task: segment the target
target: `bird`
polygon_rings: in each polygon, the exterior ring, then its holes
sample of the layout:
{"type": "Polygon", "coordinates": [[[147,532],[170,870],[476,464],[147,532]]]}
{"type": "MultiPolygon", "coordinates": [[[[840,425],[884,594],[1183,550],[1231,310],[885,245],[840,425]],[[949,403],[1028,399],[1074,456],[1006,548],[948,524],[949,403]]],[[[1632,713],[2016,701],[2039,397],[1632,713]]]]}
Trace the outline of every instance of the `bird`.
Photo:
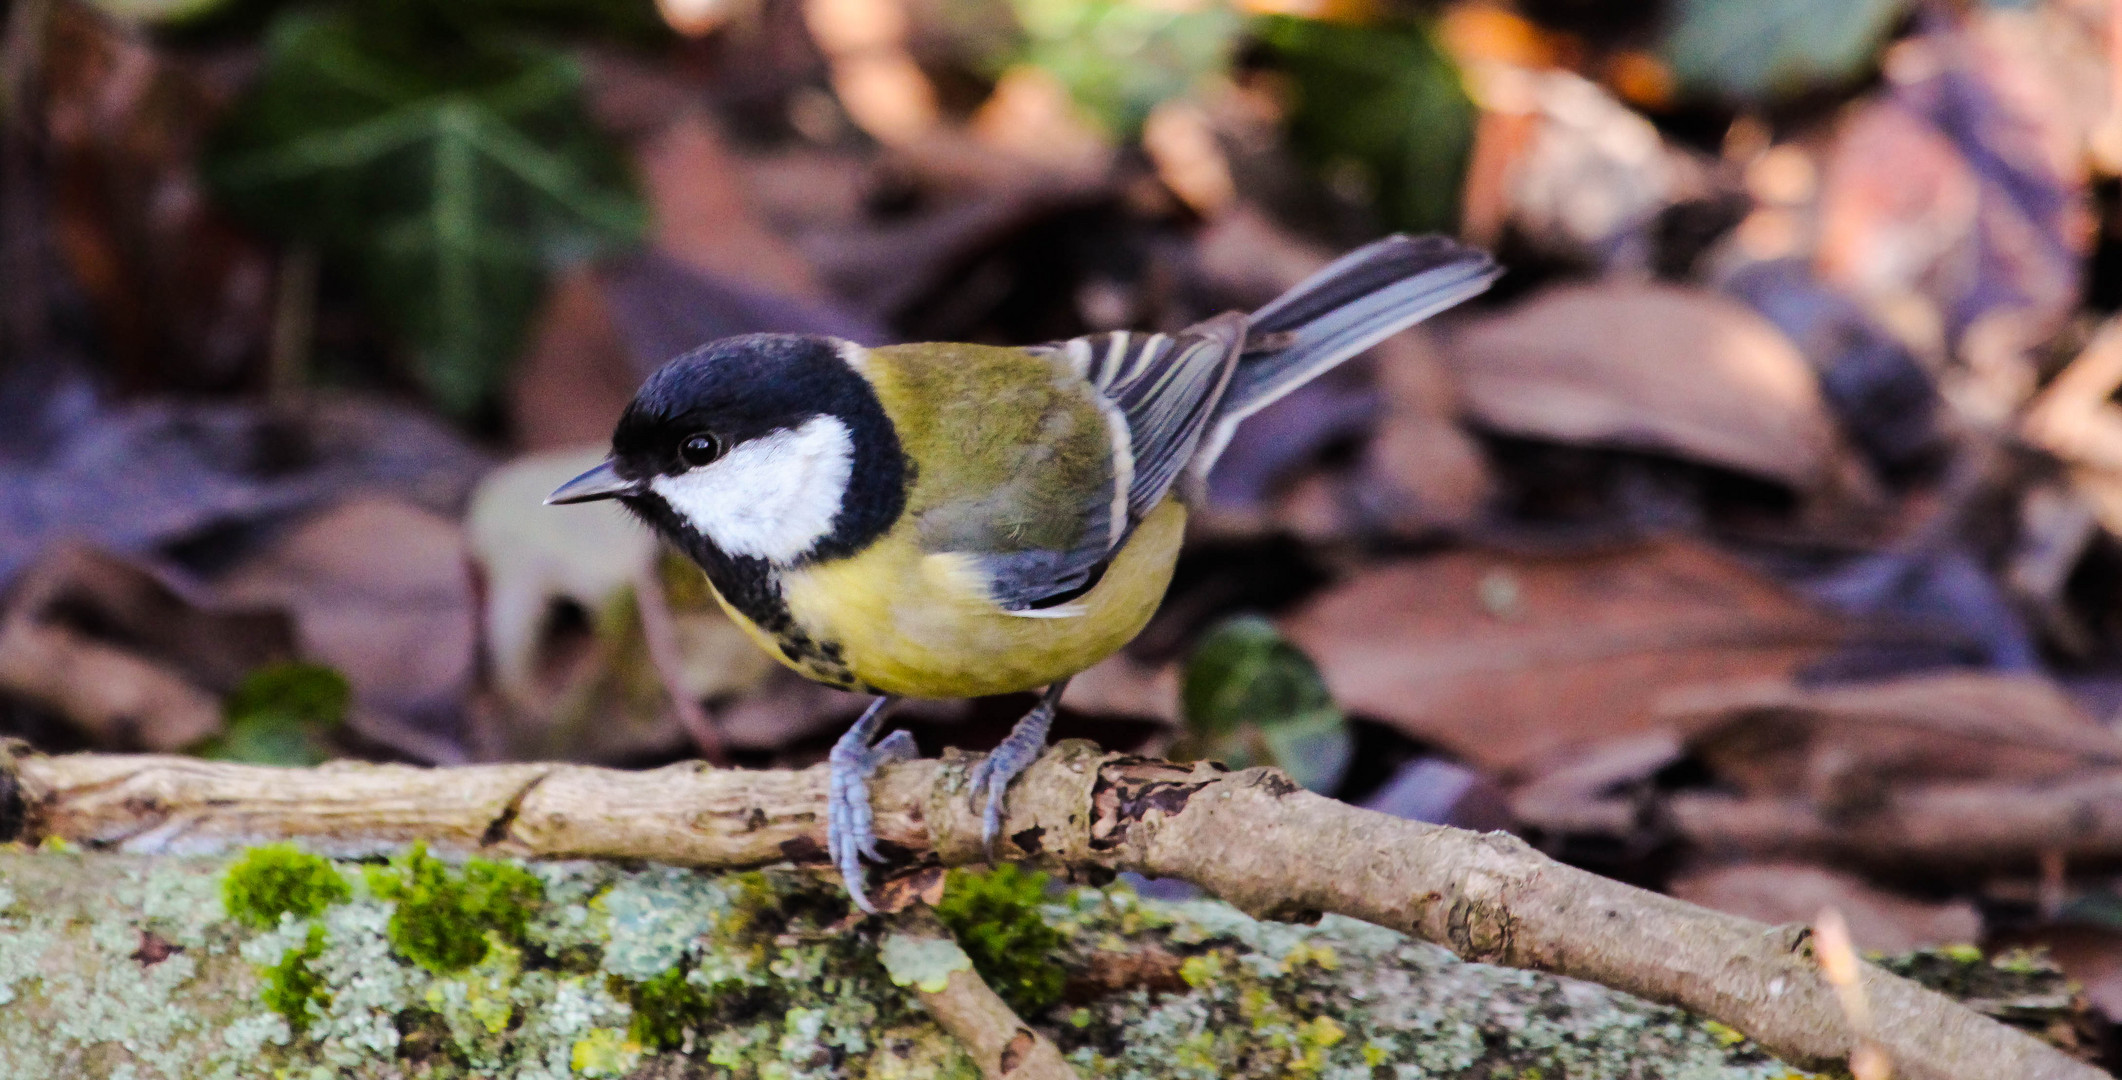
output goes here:
{"type": "Polygon", "coordinates": [[[991,849],[1009,784],[1039,756],[1067,680],[1121,648],[1147,624],[1169,584],[1190,508],[1202,505],[1208,472],[1242,420],[1397,331],[1481,293],[1503,272],[1486,253],[1440,236],[1392,235],[1342,256],[1253,313],[1227,312],[1175,332],[1110,331],[1025,347],[935,342],[872,347],[818,334],[751,334],[714,341],[670,360],[647,379],[618,419],[607,460],[553,491],[548,506],[612,499],[702,568],[723,610],[763,649],[807,679],[876,697],[829,753],[828,853],[856,906],[868,912],[863,861],[879,861],[867,781],[881,765],[915,756],[906,730],[876,739],[893,704],[904,698],[965,698],[1041,690],[1037,703],[968,777],[991,849]]]}

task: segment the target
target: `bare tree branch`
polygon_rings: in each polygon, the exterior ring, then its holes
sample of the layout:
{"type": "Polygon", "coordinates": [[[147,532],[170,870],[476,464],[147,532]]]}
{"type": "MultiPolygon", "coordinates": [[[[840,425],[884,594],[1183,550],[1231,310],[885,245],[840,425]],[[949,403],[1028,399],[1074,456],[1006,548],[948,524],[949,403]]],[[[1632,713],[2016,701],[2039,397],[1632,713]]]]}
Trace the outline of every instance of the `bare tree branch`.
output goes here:
{"type": "MultiPolygon", "coordinates": [[[[1207,763],[1188,767],[1101,752],[1082,742],[1057,744],[1012,787],[1001,855],[1071,869],[1127,870],[1189,880],[1254,915],[1298,920],[1333,911],[1435,942],[1468,959],[1565,974],[1686,1008],[1731,1026],[1800,1068],[1830,1068],[1846,1061],[1859,1041],[1813,958],[1804,927],[1773,927],[1687,904],[1556,863],[1512,837],[1407,822],[1306,793],[1273,769],[1228,772],[1207,763]]],[[[0,840],[55,838],[138,853],[203,853],[291,837],[336,854],[372,853],[420,838],[435,847],[533,858],[614,857],[713,867],[824,862],[826,771],[741,772],[688,764],[635,773],[581,766],[511,765],[433,769],[346,763],[299,771],[169,757],[83,756],[16,756],[0,767],[0,840]]],[[[2093,1080],[2104,1073],[1869,964],[1860,973],[1879,1045],[1905,1080],[2093,1080]]],[[[978,814],[966,797],[967,756],[889,766],[872,782],[877,832],[892,859],[953,865],[985,861],[978,814]]]]}

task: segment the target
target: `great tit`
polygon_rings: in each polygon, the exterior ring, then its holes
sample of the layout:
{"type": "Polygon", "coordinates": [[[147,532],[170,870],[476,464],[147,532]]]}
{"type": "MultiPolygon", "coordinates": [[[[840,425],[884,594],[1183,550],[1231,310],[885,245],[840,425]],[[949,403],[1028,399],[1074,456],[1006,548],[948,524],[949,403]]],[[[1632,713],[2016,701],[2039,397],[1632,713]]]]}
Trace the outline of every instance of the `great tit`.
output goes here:
{"type": "Polygon", "coordinates": [[[1439,237],[1392,236],[1346,255],[1249,316],[1231,311],[1175,333],[1108,332],[1022,349],[945,342],[873,348],[819,335],[756,334],[720,340],[673,359],[650,377],[618,420],[609,460],[552,492],[548,505],[614,498],[703,568],[723,608],[761,647],[810,680],[879,696],[831,751],[830,854],[857,905],[867,910],[861,858],[877,859],[866,780],[881,764],[913,755],[904,730],[871,745],[891,703],[900,697],[957,698],[1045,689],[1037,705],[969,777],[990,845],[999,828],[1005,788],[1041,751],[1067,679],[1119,649],[1145,626],[1168,586],[1188,512],[1238,422],[1388,335],[1482,292],[1500,272],[1487,255],[1439,237]]]}

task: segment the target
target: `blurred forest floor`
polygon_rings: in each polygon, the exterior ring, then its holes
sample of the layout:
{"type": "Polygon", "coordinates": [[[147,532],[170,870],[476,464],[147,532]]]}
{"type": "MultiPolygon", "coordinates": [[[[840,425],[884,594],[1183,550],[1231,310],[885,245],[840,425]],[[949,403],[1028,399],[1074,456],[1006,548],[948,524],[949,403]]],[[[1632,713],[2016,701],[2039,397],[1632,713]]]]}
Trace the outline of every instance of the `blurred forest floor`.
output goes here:
{"type": "MultiPolygon", "coordinates": [[[[544,511],[542,495],[598,458],[620,407],[661,361],[715,336],[764,330],[1023,344],[1116,327],[1169,328],[1264,301],[1349,247],[1392,229],[1450,231],[1495,250],[1511,271],[1488,298],[1389,342],[1248,422],[1216,473],[1165,607],[1132,647],[1072,683],[1057,734],[1147,753],[1281,765],[1310,788],[1405,817],[1516,832],[1569,863],[1773,923],[1842,911],[1861,948],[2045,946],[2110,1021],[2122,1010],[2122,327],[2122,8],[2096,1],[1456,0],[368,0],[10,0],[0,74],[0,730],[42,750],[173,751],[296,765],[341,756],[437,763],[545,758],[644,766],[695,756],[748,766],[814,763],[862,702],[778,670],[717,612],[698,578],[616,513],[544,511]]],[[[1029,701],[1009,699],[909,708],[922,749],[990,747],[1029,701]]]]}

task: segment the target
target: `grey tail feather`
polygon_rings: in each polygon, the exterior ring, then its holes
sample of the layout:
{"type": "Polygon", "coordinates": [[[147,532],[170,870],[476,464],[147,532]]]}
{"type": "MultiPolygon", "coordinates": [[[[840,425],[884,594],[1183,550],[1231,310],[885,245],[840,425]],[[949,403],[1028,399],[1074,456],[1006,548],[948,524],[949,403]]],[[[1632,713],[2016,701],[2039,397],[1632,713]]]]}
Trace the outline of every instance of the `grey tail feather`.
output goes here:
{"type": "Polygon", "coordinates": [[[1441,236],[1412,237],[1395,235],[1350,252],[1249,316],[1248,340],[1269,346],[1244,356],[1234,371],[1211,426],[1190,464],[1196,477],[1204,477],[1239,422],[1317,376],[1397,332],[1483,292],[1503,272],[1486,253],[1441,236]]]}

